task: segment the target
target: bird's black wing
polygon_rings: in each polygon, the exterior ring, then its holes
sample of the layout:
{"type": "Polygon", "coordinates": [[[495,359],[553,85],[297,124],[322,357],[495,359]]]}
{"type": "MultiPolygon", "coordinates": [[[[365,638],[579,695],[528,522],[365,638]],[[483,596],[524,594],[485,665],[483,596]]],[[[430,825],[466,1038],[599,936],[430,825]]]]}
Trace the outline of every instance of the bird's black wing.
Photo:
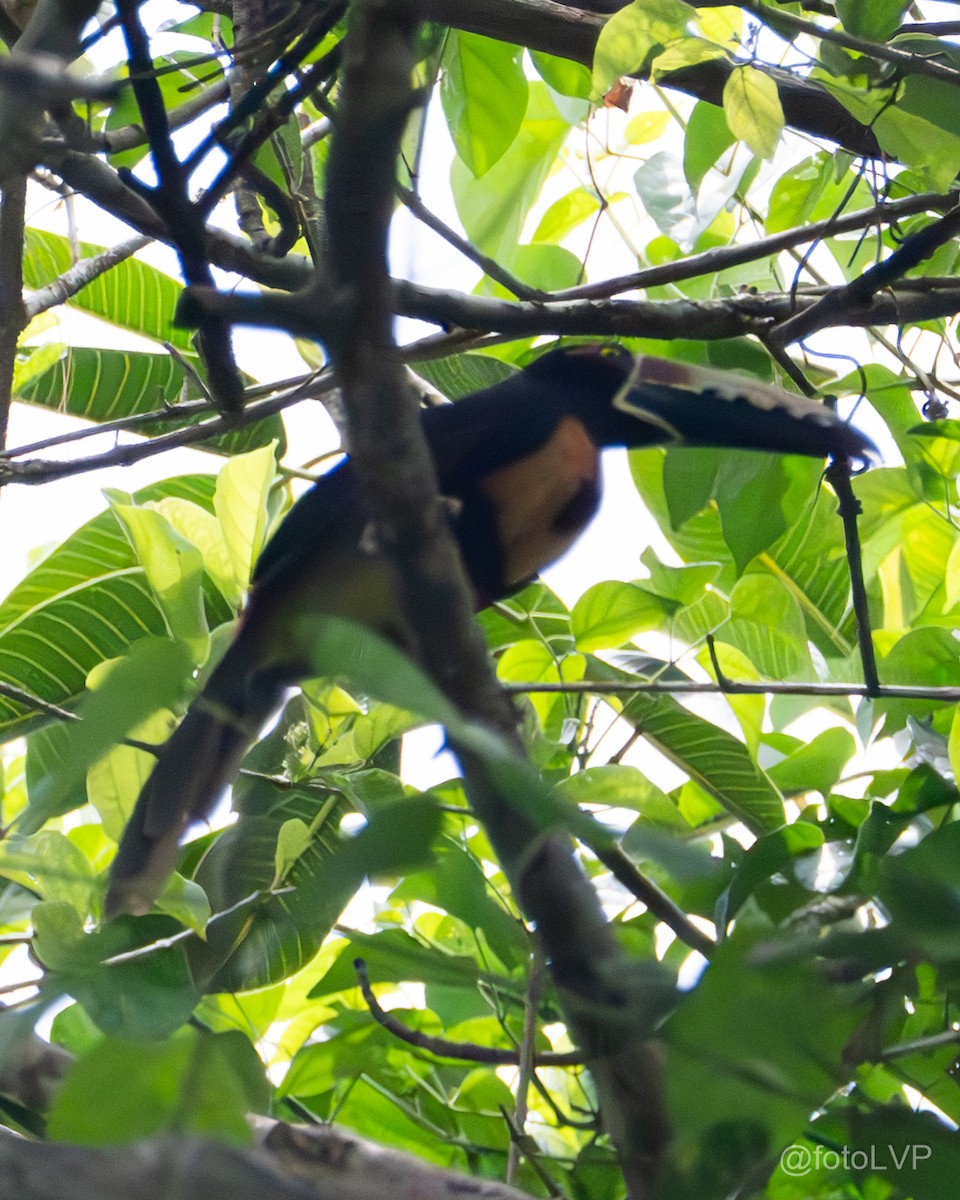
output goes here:
{"type": "Polygon", "coordinates": [[[260,584],[289,567],[339,545],[356,544],[367,520],[367,513],[356,476],[348,460],[344,460],[321,478],[296,501],[262,551],[256,565],[252,582],[260,584]]]}

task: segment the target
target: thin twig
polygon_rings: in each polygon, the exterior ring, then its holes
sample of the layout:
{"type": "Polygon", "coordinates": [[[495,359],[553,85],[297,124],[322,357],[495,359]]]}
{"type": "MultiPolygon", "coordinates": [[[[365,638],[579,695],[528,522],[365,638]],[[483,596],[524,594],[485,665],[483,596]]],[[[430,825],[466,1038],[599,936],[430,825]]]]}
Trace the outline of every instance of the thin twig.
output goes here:
{"type": "Polygon", "coordinates": [[[847,560],[850,574],[852,603],[856,620],[858,642],[867,697],[878,698],[882,691],[878,673],[871,629],[868,600],[863,572],[862,557],[857,518],[863,510],[852,489],[850,462],[845,459],[835,459],[825,473],[838,498],[838,512],[843,523],[847,560]]]}
{"type": "Polygon", "coordinates": [[[399,185],[397,191],[401,201],[412,214],[487,274],[490,278],[499,283],[519,299],[537,301],[547,299],[549,294],[527,285],[512,275],[493,259],[479,250],[429,210],[415,191],[399,185]]]}
{"type": "Polygon", "coordinates": [[[654,917],[671,929],[682,942],[705,957],[709,959],[716,949],[715,942],[695,925],[690,919],[659,886],[640,871],[616,842],[606,846],[591,843],[589,848],[611,872],[620,884],[645,906],[654,917]]]}
{"type": "Polygon", "coordinates": [[[771,8],[755,0],[740,0],[739,7],[761,19],[776,33],[785,28],[796,34],[805,34],[816,39],[829,42],[901,68],[901,74],[923,74],[951,84],[955,87],[960,83],[960,71],[942,64],[933,58],[885,43],[879,43],[847,33],[838,27],[825,28],[813,22],[784,11],[782,6],[771,8]]]}
{"type": "Polygon", "coordinates": [[[929,211],[953,207],[956,203],[956,194],[920,193],[900,200],[880,203],[870,208],[843,215],[833,215],[823,220],[762,237],[750,243],[718,247],[683,257],[676,261],[642,269],[627,275],[550,293],[554,302],[578,299],[602,299],[627,291],[656,287],[718,272],[765,258],[807,243],[929,211]]]}
{"type": "Polygon", "coordinates": [[[138,235],[130,239],[93,256],[82,259],[50,283],[34,291],[26,303],[26,316],[28,320],[58,305],[66,302],[83,288],[151,243],[153,239],[145,235],[138,235]]]}
{"type": "Polygon", "coordinates": [[[839,697],[867,697],[879,699],[900,699],[949,703],[960,702],[960,686],[928,687],[880,683],[873,691],[865,683],[741,682],[725,678],[721,683],[690,680],[649,682],[643,681],[582,680],[568,683],[531,682],[504,682],[502,686],[510,694],[580,694],[611,695],[623,694],[704,695],[773,695],[839,697]]]}
{"type": "MultiPolygon", "coordinates": [[[[355,958],[353,964],[359,987],[372,1016],[380,1025],[405,1043],[427,1051],[440,1057],[458,1059],[490,1065],[518,1065],[520,1061],[520,1051],[498,1049],[465,1042],[458,1042],[425,1034],[411,1029],[382,1009],[372,989],[365,962],[362,958],[355,958]]],[[[575,1052],[542,1052],[534,1056],[535,1065],[550,1066],[583,1066],[583,1056],[575,1052]]]]}

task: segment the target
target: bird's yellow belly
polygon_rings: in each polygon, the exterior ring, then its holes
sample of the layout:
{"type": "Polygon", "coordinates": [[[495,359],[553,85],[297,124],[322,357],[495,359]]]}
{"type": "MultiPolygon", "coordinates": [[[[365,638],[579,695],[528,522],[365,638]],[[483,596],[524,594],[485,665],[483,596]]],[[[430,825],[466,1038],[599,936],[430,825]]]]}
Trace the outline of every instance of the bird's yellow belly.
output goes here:
{"type": "Polygon", "coordinates": [[[560,419],[550,439],[534,453],[491,474],[483,483],[483,490],[496,512],[504,582],[511,586],[527,580],[561,556],[573,543],[594,514],[599,502],[599,452],[581,422],[572,415],[560,419]]]}

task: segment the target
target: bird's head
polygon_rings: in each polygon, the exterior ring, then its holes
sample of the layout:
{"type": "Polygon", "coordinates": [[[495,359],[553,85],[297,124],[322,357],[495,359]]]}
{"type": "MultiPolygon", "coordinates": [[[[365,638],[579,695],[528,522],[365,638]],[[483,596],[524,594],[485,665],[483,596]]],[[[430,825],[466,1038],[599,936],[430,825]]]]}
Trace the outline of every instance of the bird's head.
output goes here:
{"type": "Polygon", "coordinates": [[[865,462],[878,454],[872,442],[823,404],[744,375],[645,355],[635,356],[619,345],[586,344],[560,347],[543,355],[526,370],[555,389],[564,404],[581,419],[598,445],[636,447],[665,443],[736,448],[800,454],[816,457],[845,457],[865,462]]]}

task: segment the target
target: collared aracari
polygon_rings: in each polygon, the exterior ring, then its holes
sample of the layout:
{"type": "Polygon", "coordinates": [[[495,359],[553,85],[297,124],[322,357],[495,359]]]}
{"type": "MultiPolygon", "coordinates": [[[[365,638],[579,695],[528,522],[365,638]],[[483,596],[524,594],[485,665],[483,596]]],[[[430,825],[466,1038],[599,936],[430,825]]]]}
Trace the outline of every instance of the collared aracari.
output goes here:
{"type": "MultiPolygon", "coordinates": [[[[822,405],[743,377],[645,356],[636,358],[620,346],[589,344],[554,349],[504,381],[453,403],[424,410],[421,420],[478,609],[519,589],[565,552],[588,526],[600,499],[600,451],[607,447],[638,447],[668,442],[865,459],[874,448],[862,435],[822,405]]],[[[370,518],[349,459],[343,460],[297,501],[259,558],[250,599],[234,641],[164,748],[140,795],[113,862],[106,911],[147,912],[174,867],[180,838],[189,824],[204,819],[237,772],[245,753],[290,686],[309,672],[293,647],[284,646],[284,628],[298,612],[359,618],[402,644],[405,635],[391,566],[369,535],[370,518]]]]}

